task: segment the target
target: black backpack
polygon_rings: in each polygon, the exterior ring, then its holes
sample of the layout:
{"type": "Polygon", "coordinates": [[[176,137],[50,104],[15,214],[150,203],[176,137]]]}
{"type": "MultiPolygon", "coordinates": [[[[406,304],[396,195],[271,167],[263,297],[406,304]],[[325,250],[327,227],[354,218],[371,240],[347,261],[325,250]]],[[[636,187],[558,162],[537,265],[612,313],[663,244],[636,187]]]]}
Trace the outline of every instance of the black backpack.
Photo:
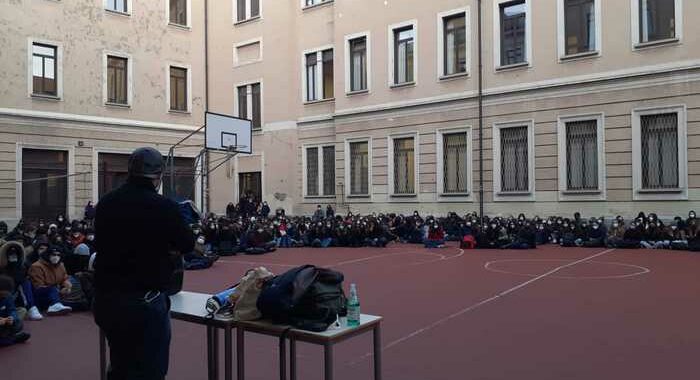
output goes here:
{"type": "Polygon", "coordinates": [[[290,270],[266,282],[257,301],[257,306],[264,318],[270,319],[275,323],[291,325],[296,328],[313,331],[325,331],[338,317],[347,315],[346,298],[342,286],[344,278],[342,273],[328,269],[316,267],[312,265],[304,265],[290,270]]]}

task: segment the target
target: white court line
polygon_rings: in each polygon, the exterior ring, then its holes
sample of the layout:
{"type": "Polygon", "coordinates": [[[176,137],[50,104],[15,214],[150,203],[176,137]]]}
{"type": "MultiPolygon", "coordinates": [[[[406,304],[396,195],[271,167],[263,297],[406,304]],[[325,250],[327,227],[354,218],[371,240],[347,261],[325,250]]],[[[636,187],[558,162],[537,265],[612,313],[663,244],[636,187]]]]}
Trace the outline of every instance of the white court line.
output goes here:
{"type": "MultiPolygon", "coordinates": [[[[439,320],[400,338],[393,341],[382,347],[382,351],[387,350],[414,337],[426,332],[447,322],[455,318],[472,311],[491,302],[495,301],[544,278],[545,278],[559,271],[593,259],[616,250],[612,248],[582,259],[560,266],[543,274],[515,286],[489,298],[467,307],[439,320]]],[[[372,355],[372,353],[367,353],[358,359],[348,364],[354,366],[372,355]]]]}
{"type": "MultiPolygon", "coordinates": [[[[630,274],[606,276],[551,276],[551,278],[573,280],[598,280],[619,279],[623,279],[635,277],[651,273],[651,269],[645,267],[632,264],[614,262],[596,261],[589,261],[592,263],[618,266],[627,267],[639,270],[638,272],[630,273],[630,274]]],[[[485,269],[491,272],[505,274],[529,277],[535,277],[538,276],[534,274],[522,273],[493,268],[492,265],[508,262],[569,262],[569,259],[505,259],[503,260],[496,260],[488,262],[484,265],[485,269]]]]}
{"type": "Polygon", "coordinates": [[[450,260],[456,258],[463,256],[465,254],[465,250],[463,249],[459,249],[460,253],[456,255],[450,256],[441,255],[442,257],[436,260],[427,261],[425,262],[421,262],[409,264],[409,265],[413,266],[414,265],[420,265],[433,263],[437,262],[450,260]]]}
{"type": "Polygon", "coordinates": [[[261,262],[246,261],[232,260],[224,260],[220,258],[217,262],[228,264],[240,264],[244,265],[265,266],[279,266],[293,268],[299,266],[297,265],[293,265],[277,263],[261,262]]]}
{"type": "Polygon", "coordinates": [[[390,257],[394,256],[412,254],[418,254],[436,256],[440,258],[440,259],[444,259],[446,256],[439,254],[431,252],[396,252],[398,253],[393,253],[378,255],[356,259],[340,262],[329,266],[329,268],[336,267],[344,265],[351,264],[368,261],[380,258],[390,257]]]}

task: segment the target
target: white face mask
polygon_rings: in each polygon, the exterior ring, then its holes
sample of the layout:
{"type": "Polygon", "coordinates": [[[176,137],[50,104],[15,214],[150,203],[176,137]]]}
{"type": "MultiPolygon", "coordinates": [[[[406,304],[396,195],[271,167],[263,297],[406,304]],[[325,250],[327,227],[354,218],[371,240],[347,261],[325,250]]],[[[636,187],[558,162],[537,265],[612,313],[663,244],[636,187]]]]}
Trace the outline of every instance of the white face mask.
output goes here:
{"type": "Polygon", "coordinates": [[[94,235],[88,235],[87,238],[88,241],[93,241],[94,239],[94,235]]]}
{"type": "Polygon", "coordinates": [[[56,263],[57,265],[60,261],[60,256],[50,256],[50,262],[55,265],[56,263]]]}
{"type": "Polygon", "coordinates": [[[198,244],[203,244],[205,243],[205,239],[203,238],[199,238],[197,241],[198,244]]]}
{"type": "Polygon", "coordinates": [[[9,255],[8,257],[8,261],[12,263],[14,263],[18,261],[18,259],[17,255],[9,255]]]}

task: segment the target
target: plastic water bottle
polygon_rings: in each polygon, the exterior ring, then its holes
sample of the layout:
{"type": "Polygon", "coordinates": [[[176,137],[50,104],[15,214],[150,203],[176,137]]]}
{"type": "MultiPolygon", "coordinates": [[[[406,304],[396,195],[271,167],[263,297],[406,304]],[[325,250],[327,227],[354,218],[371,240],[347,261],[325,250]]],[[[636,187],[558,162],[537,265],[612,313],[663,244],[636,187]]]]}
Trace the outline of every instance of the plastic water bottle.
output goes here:
{"type": "Polygon", "coordinates": [[[357,292],[356,284],[351,284],[350,295],[347,304],[347,309],[348,313],[347,320],[347,327],[358,327],[360,324],[360,304],[357,292]]]}

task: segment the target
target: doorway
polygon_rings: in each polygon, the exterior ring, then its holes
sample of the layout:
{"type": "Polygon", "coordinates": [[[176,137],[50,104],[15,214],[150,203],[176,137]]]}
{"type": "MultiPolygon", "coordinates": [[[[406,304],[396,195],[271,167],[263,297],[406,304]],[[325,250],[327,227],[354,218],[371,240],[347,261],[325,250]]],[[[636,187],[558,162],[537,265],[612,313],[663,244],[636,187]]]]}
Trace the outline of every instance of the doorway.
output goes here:
{"type": "Polygon", "coordinates": [[[242,197],[248,194],[253,196],[255,202],[262,202],[262,181],[261,172],[248,172],[244,173],[238,173],[239,185],[239,197],[243,198],[242,197]]]}

